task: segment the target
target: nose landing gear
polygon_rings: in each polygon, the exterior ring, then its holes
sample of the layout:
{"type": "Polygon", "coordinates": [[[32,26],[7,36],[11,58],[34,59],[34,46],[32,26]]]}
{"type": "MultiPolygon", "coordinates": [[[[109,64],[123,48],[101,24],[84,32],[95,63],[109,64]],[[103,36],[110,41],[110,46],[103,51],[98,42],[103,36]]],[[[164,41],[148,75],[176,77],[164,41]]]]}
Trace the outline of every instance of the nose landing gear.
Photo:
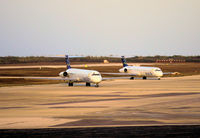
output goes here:
{"type": "Polygon", "coordinates": [[[69,86],[73,86],[73,82],[69,82],[68,85],[69,86]]]}
{"type": "Polygon", "coordinates": [[[95,84],[95,87],[99,87],[99,84],[95,84]]]}

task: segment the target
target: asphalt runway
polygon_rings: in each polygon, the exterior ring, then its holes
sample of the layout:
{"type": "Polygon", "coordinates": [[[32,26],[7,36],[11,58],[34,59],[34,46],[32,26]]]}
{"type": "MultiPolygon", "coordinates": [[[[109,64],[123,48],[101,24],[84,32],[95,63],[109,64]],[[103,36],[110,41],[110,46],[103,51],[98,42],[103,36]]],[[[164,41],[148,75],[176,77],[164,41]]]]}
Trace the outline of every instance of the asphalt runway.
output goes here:
{"type": "Polygon", "coordinates": [[[85,87],[85,84],[77,84],[73,87],[69,87],[64,83],[58,84],[38,85],[3,87],[0,88],[0,129],[17,129],[62,128],[73,128],[96,127],[111,127],[134,126],[156,126],[179,125],[200,125],[200,75],[194,76],[162,78],[161,80],[123,80],[105,81],[101,83],[99,88],[93,87],[85,87]]]}

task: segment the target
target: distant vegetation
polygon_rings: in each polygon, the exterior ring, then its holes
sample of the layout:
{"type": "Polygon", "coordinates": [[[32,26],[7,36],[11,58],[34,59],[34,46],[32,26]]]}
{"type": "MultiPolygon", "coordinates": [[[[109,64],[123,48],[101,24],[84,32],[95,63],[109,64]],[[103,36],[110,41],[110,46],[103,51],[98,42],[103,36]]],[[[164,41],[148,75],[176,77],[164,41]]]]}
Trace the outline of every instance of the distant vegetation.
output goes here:
{"type": "MultiPolygon", "coordinates": [[[[63,59],[65,58],[55,57],[36,57],[32,56],[28,57],[20,57],[8,56],[6,57],[0,57],[0,64],[22,64],[29,63],[36,64],[45,63],[50,64],[48,63],[57,64],[63,64],[65,60],[63,59]]],[[[183,60],[186,62],[200,62],[200,56],[183,56],[179,55],[169,56],[162,56],[159,55],[155,56],[136,56],[129,58],[127,58],[127,62],[141,62],[152,63],[157,61],[155,60],[166,60],[170,59],[179,60],[183,60]]],[[[71,58],[70,61],[75,62],[104,62],[102,61],[107,60],[110,62],[121,62],[120,58],[108,57],[101,57],[87,56],[89,57],[75,58],[71,58]]]]}

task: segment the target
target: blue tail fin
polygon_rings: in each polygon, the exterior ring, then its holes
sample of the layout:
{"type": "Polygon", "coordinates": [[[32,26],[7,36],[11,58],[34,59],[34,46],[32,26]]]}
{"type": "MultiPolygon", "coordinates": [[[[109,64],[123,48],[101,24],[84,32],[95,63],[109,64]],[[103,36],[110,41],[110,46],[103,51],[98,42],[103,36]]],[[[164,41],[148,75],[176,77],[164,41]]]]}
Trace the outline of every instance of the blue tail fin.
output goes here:
{"type": "Polygon", "coordinates": [[[121,59],[123,66],[124,67],[128,66],[128,63],[127,65],[126,60],[124,56],[122,56],[121,59]]]}
{"type": "Polygon", "coordinates": [[[71,68],[69,59],[68,55],[65,55],[65,61],[67,65],[67,69],[70,69],[71,68]]]}

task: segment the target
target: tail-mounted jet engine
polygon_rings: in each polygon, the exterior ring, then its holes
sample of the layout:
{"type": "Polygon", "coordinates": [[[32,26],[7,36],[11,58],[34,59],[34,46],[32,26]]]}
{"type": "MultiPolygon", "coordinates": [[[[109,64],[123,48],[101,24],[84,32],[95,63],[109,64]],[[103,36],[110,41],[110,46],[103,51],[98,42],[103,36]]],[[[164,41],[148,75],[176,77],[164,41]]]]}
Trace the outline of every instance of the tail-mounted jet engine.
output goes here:
{"type": "Polygon", "coordinates": [[[124,70],[124,72],[127,72],[128,71],[126,67],[124,70]]]}
{"type": "Polygon", "coordinates": [[[68,73],[64,71],[65,72],[60,72],[59,75],[61,77],[67,77],[68,75],[68,73]]]}

